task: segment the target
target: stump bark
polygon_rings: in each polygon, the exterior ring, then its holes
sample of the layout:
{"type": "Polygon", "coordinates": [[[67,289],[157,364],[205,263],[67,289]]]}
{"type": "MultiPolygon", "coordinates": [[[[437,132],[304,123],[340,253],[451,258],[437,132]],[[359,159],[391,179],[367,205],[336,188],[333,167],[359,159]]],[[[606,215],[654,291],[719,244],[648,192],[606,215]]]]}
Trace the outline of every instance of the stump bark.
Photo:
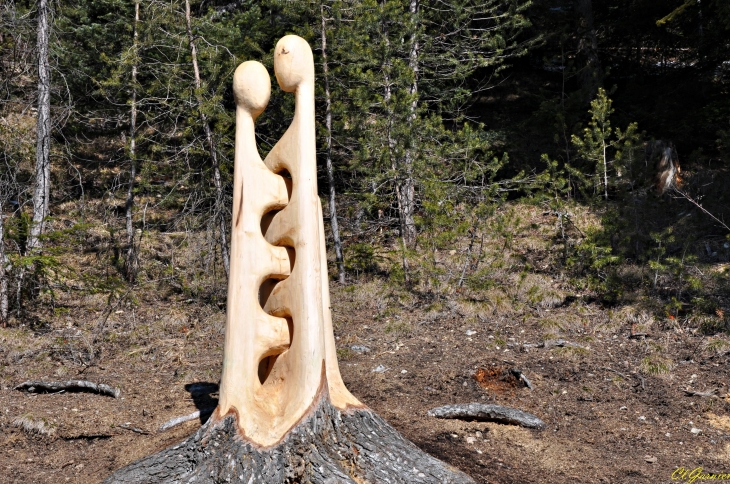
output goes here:
{"type": "Polygon", "coordinates": [[[330,403],[327,392],[323,392],[317,403],[289,433],[276,445],[266,448],[259,447],[240,433],[236,413],[220,416],[216,414],[193,435],[183,442],[153,455],[141,459],[117,471],[105,480],[104,484],[139,483],[220,483],[273,484],[277,483],[346,484],[412,484],[475,484],[472,479],[457,469],[425,453],[403,437],[377,414],[366,408],[352,408],[341,411],[330,403]]]}

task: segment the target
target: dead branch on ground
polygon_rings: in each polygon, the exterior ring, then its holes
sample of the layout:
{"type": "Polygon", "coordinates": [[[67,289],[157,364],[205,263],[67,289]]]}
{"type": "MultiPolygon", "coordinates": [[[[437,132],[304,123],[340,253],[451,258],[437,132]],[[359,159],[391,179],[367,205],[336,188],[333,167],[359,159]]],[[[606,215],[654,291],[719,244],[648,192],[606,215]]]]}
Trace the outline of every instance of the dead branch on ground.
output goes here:
{"type": "Polygon", "coordinates": [[[120,394],[120,389],[104,384],[98,384],[84,380],[70,380],[63,382],[27,381],[20,384],[13,388],[16,390],[25,391],[29,393],[58,393],[66,391],[71,392],[87,392],[110,396],[114,398],[118,398],[120,394]]]}

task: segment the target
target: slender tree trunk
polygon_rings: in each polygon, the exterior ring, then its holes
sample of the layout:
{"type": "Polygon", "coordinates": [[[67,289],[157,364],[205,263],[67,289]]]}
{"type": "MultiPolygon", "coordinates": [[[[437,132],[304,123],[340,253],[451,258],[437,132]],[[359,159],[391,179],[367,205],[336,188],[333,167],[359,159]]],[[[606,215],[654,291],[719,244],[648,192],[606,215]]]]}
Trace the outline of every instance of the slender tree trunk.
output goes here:
{"type": "Polygon", "coordinates": [[[50,182],[50,132],[51,128],[50,109],[50,70],[48,56],[50,29],[50,8],[47,0],[38,0],[37,7],[38,11],[37,32],[38,66],[38,107],[35,182],[33,197],[33,216],[27,246],[27,252],[32,253],[41,247],[40,237],[44,230],[45,221],[49,214],[50,182]]]}
{"type": "Polygon", "coordinates": [[[229,276],[230,268],[230,264],[229,247],[227,238],[226,221],[223,208],[223,191],[219,164],[215,142],[209,122],[203,111],[203,99],[201,91],[201,80],[197,57],[197,51],[192,30],[191,21],[190,0],[185,0],[185,5],[186,25],[193,67],[196,93],[196,98],[199,115],[203,128],[210,155],[213,168],[213,176],[216,192],[215,211],[214,218],[217,222],[218,226],[224,269],[227,277],[229,276]]]}
{"type": "Polygon", "coordinates": [[[329,187],[329,207],[331,228],[334,242],[339,281],[341,284],[345,284],[345,271],[342,247],[339,230],[336,208],[336,193],[332,162],[332,122],[331,99],[328,72],[327,49],[326,22],[323,5],[320,5],[321,17],[321,39],[325,94],[325,122],[327,134],[326,137],[326,168],[329,187]]]}
{"type": "Polygon", "coordinates": [[[136,135],[137,101],[138,34],[139,14],[140,5],[138,0],[135,3],[135,17],[133,27],[133,54],[134,58],[132,67],[131,78],[132,91],[131,98],[130,125],[130,142],[129,146],[130,166],[130,175],[127,195],[125,204],[126,220],[127,242],[127,251],[125,263],[125,271],[128,282],[134,282],[136,278],[138,267],[138,256],[136,248],[133,221],[134,197],[134,190],[136,175],[136,135]]]}
{"type": "Polygon", "coordinates": [[[579,17],[581,41],[580,40],[579,50],[584,58],[585,65],[580,76],[581,82],[586,94],[588,102],[594,98],[598,88],[602,85],[603,76],[603,72],[598,53],[597,37],[594,22],[592,7],[592,0],[578,0],[575,7],[577,13],[579,17]]]}
{"type": "Polygon", "coordinates": [[[604,194],[605,200],[608,200],[608,188],[607,165],[607,146],[604,138],[602,142],[603,146],[603,160],[604,182],[604,194]]]}
{"type": "MultiPolygon", "coordinates": [[[[415,185],[413,167],[415,137],[412,136],[412,145],[405,150],[404,159],[404,167],[405,175],[401,189],[403,201],[402,206],[405,230],[404,239],[406,245],[411,246],[415,244],[417,234],[414,217],[415,207],[415,185]]],[[[413,75],[413,82],[409,90],[409,94],[412,98],[408,120],[408,124],[412,128],[415,121],[418,102],[419,45],[417,17],[419,9],[419,0],[411,0],[409,8],[413,31],[409,56],[409,67],[413,75]]]]}
{"type": "Polygon", "coordinates": [[[4,223],[3,208],[0,203],[0,326],[7,327],[8,317],[8,284],[6,268],[7,264],[7,259],[4,247],[4,223]]]}
{"type": "MultiPolygon", "coordinates": [[[[384,105],[386,106],[388,114],[387,135],[389,153],[389,157],[391,162],[391,168],[394,172],[395,180],[396,199],[398,208],[399,218],[399,225],[402,262],[404,273],[404,278],[406,285],[410,285],[409,268],[406,252],[406,243],[405,239],[406,227],[406,220],[404,214],[403,192],[398,169],[396,162],[396,142],[392,135],[392,129],[393,115],[392,110],[388,105],[392,95],[391,88],[390,77],[387,69],[385,65],[383,69],[384,75],[384,105]]],[[[387,30],[386,32],[386,42],[387,40],[387,30]]]]}

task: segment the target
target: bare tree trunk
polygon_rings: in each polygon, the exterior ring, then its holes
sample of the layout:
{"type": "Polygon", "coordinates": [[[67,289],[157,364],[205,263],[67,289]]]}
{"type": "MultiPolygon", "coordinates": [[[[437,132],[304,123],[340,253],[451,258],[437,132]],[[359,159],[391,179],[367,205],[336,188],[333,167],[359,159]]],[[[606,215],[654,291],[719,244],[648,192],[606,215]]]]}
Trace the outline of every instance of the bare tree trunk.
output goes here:
{"type": "Polygon", "coordinates": [[[608,200],[608,188],[607,165],[607,145],[604,137],[602,141],[603,148],[603,152],[602,156],[603,160],[604,182],[604,194],[605,200],[608,200]]]}
{"type": "Polygon", "coordinates": [[[602,67],[598,55],[597,35],[594,25],[594,20],[592,8],[592,0],[577,0],[575,8],[579,18],[580,39],[579,51],[583,54],[585,65],[580,75],[581,82],[586,94],[588,102],[594,98],[598,88],[602,85],[603,75],[602,67]]]}
{"type": "Polygon", "coordinates": [[[336,198],[335,183],[333,174],[332,157],[332,123],[331,100],[328,72],[326,27],[326,23],[323,5],[320,5],[321,15],[321,36],[323,65],[325,92],[325,123],[327,132],[326,139],[326,166],[329,188],[329,207],[331,228],[334,242],[339,281],[343,285],[345,282],[345,271],[343,253],[338,224],[336,208],[336,198]]]}
{"type": "MultiPolygon", "coordinates": [[[[404,157],[404,165],[405,177],[401,188],[403,217],[405,230],[403,239],[407,245],[411,246],[415,243],[417,234],[414,217],[415,207],[415,182],[413,176],[413,153],[414,147],[411,146],[406,149],[404,157]]],[[[412,127],[415,120],[418,103],[419,46],[417,27],[417,16],[419,8],[419,0],[411,0],[409,10],[414,30],[412,36],[411,47],[409,55],[409,67],[413,74],[413,82],[408,92],[412,97],[410,112],[408,120],[410,126],[412,127]]]]}
{"type": "Polygon", "coordinates": [[[45,221],[49,214],[50,180],[50,132],[51,128],[50,109],[50,69],[48,55],[50,28],[48,0],[38,0],[37,40],[38,58],[38,107],[35,177],[35,184],[33,196],[33,216],[27,246],[27,252],[32,253],[41,247],[40,237],[43,232],[45,221]]]}
{"type": "Polygon", "coordinates": [[[3,208],[0,203],[0,326],[7,327],[8,317],[8,282],[6,269],[7,261],[4,245],[4,223],[3,208]]]}
{"type": "Polygon", "coordinates": [[[135,236],[133,224],[134,190],[136,175],[136,129],[137,107],[137,71],[139,10],[140,8],[139,0],[135,2],[135,16],[133,30],[133,52],[134,58],[131,75],[132,95],[131,101],[130,124],[130,143],[129,147],[130,163],[130,176],[127,196],[125,204],[126,218],[127,244],[127,253],[125,263],[125,271],[128,282],[134,282],[136,278],[138,267],[138,256],[135,241],[135,236]]]}
{"type": "MultiPolygon", "coordinates": [[[[391,163],[391,168],[394,172],[395,180],[396,199],[398,208],[400,227],[399,225],[402,262],[404,273],[404,280],[406,285],[410,285],[409,267],[406,252],[406,243],[405,239],[406,227],[406,220],[404,214],[402,197],[403,193],[398,170],[395,151],[396,143],[393,137],[391,128],[393,115],[392,111],[388,107],[388,115],[387,136],[389,151],[389,156],[391,163]]],[[[391,98],[391,94],[390,78],[387,69],[383,69],[384,75],[384,104],[387,105],[391,98]]]]}
{"type": "Polygon", "coordinates": [[[215,142],[207,117],[203,111],[203,100],[201,90],[201,80],[197,58],[197,49],[194,42],[194,38],[192,30],[191,21],[190,0],[185,0],[185,10],[187,31],[194,73],[194,77],[199,116],[201,121],[208,146],[213,168],[213,175],[216,192],[216,198],[214,210],[214,219],[217,220],[224,268],[227,277],[229,276],[230,270],[230,260],[225,218],[223,208],[223,191],[219,164],[215,142]]]}

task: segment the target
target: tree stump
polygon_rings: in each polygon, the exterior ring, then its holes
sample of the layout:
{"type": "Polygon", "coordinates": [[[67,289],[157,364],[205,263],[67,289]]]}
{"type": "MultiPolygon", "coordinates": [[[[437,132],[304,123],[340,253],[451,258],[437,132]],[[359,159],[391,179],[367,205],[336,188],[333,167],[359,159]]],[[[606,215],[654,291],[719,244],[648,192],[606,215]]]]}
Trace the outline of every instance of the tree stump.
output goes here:
{"type": "Polygon", "coordinates": [[[215,415],[191,437],[179,444],[137,461],[111,475],[104,483],[267,483],[357,484],[372,483],[433,484],[437,483],[474,484],[473,480],[462,472],[428,455],[404,438],[392,427],[375,413],[366,408],[337,409],[330,402],[324,387],[315,405],[280,442],[264,449],[240,434],[236,414],[215,415]]]}
{"type": "Polygon", "coordinates": [[[233,89],[236,101],[236,128],[230,270],[224,355],[219,404],[209,421],[187,441],[129,465],[107,478],[106,483],[187,483],[191,482],[300,483],[474,483],[467,475],[422,452],[349,393],[340,376],[331,317],[322,209],[317,190],[314,102],[314,64],[311,48],[302,38],[289,35],[277,42],[274,58],[275,75],[282,90],[295,94],[295,115],[290,127],[262,162],[256,146],[254,122],[267,105],[270,94],[270,77],[262,64],[249,61],[240,65],[234,74],[233,89]]]}

